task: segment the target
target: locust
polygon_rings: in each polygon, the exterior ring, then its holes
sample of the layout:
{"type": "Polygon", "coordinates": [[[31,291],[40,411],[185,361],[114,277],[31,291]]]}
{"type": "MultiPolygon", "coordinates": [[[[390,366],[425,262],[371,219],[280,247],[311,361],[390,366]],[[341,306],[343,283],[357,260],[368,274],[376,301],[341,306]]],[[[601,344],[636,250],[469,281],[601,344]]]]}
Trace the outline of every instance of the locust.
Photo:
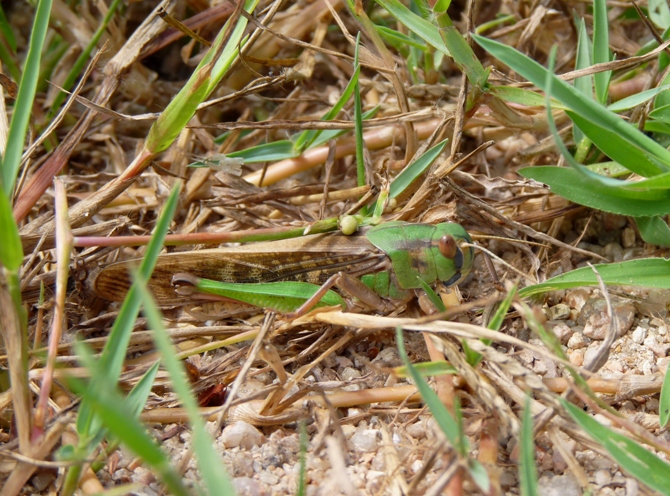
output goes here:
{"type": "MultiPolygon", "coordinates": [[[[178,252],[160,255],[148,286],[160,305],[181,304],[189,297],[200,295],[214,295],[286,313],[318,306],[346,305],[341,296],[329,288],[335,286],[380,312],[398,300],[407,300],[415,290],[439,281],[448,286],[455,285],[467,276],[472,267],[474,257],[471,238],[463,227],[457,223],[424,224],[395,221],[379,225],[350,236],[334,233],[310,235],[284,240],[259,242],[238,246],[187,252],[178,252]]],[[[139,264],[137,260],[110,264],[99,272],[93,282],[93,289],[100,297],[121,302],[132,284],[129,269],[139,264]]]]}

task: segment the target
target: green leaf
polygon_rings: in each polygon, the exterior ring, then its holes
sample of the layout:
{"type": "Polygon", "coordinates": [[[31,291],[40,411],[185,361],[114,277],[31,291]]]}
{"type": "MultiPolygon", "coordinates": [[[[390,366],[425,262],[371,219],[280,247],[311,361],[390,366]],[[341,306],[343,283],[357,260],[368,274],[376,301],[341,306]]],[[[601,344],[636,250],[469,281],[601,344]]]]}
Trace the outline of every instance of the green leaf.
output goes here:
{"type": "Polygon", "coordinates": [[[666,29],[670,28],[670,8],[666,0],[649,0],[648,5],[649,16],[652,22],[662,29],[666,30],[666,29]]]}
{"type": "Polygon", "coordinates": [[[627,143],[643,150],[659,162],[652,174],[670,171],[670,152],[653,140],[598,103],[584,96],[572,86],[554,75],[541,65],[512,48],[497,42],[477,35],[472,35],[476,42],[497,58],[537,86],[546,91],[548,78],[550,78],[552,86],[551,96],[555,98],[583,118],[591,120],[592,124],[605,128],[611,133],[615,133],[620,144],[627,143]]]}
{"type": "MultiPolygon", "coordinates": [[[[579,33],[575,66],[576,70],[584,69],[592,65],[591,52],[592,49],[590,39],[586,30],[584,19],[579,19],[579,33]]],[[[574,87],[587,97],[592,99],[593,95],[593,76],[589,75],[574,79],[574,87]]],[[[575,143],[580,144],[585,137],[577,125],[573,127],[573,136],[575,143]]]]}
{"type": "MultiPolygon", "coordinates": [[[[321,119],[323,121],[329,121],[335,119],[339,113],[351,97],[358,82],[360,71],[360,66],[357,66],[350,80],[336,103],[321,119]]],[[[323,131],[321,130],[306,130],[299,135],[294,144],[294,153],[297,155],[301,153],[310,146],[323,131]]]]}
{"type": "Polygon", "coordinates": [[[452,57],[443,40],[437,27],[433,24],[410,11],[408,8],[397,0],[375,0],[379,5],[385,9],[399,21],[419,37],[424,40],[429,44],[446,55],[452,57]]]}
{"type": "Polygon", "coordinates": [[[422,288],[426,293],[431,302],[439,312],[444,312],[447,310],[444,303],[441,299],[431,287],[424,281],[418,277],[417,278],[422,288]]]}
{"type": "MultiPolygon", "coordinates": [[[[593,43],[593,63],[596,64],[610,62],[612,59],[609,46],[609,27],[606,0],[593,0],[593,16],[594,20],[593,33],[594,38],[593,43]]],[[[593,74],[596,96],[599,102],[603,104],[607,104],[609,84],[613,71],[604,71],[593,74]]]]}
{"type": "Polygon", "coordinates": [[[221,494],[232,495],[236,493],[226,472],[223,460],[214,448],[214,441],[207,432],[196,400],[191,391],[184,365],[177,357],[171,340],[163,324],[162,315],[151,295],[146,285],[145,279],[140,276],[134,280],[142,297],[145,315],[153,332],[154,342],[161,356],[162,362],[169,375],[173,390],[177,395],[188,415],[189,421],[193,431],[193,446],[200,471],[209,495],[221,494]]]}
{"type": "Polygon", "coordinates": [[[399,326],[396,330],[396,336],[397,344],[400,355],[424,401],[430,410],[441,429],[451,444],[461,455],[465,456],[469,449],[467,441],[463,435],[461,428],[462,427],[446,408],[435,393],[428,385],[421,375],[410,361],[407,355],[405,348],[402,329],[399,326]]]}
{"type": "Polygon", "coordinates": [[[647,243],[662,246],[670,246],[670,229],[666,221],[658,216],[652,217],[639,217],[635,218],[636,223],[640,231],[642,239],[647,243]]]}
{"type": "Polygon", "coordinates": [[[559,398],[563,407],[586,433],[605,448],[621,467],[625,471],[647,486],[665,495],[670,495],[670,465],[628,437],[601,424],[581,409],[562,398],[559,398]]]}
{"type": "MultiPolygon", "coordinates": [[[[130,339],[139,310],[141,301],[136,288],[133,286],[129,291],[122,305],[101,355],[100,362],[102,369],[106,371],[111,381],[116,382],[120,375],[130,339]]],[[[139,270],[143,277],[149,278],[162,248],[165,237],[178,203],[179,188],[175,187],[168,198],[155,228],[139,270]]],[[[77,420],[77,433],[86,440],[95,435],[96,424],[93,420],[91,405],[86,401],[82,401],[77,420]]],[[[92,382],[92,388],[98,387],[92,382]]]]}
{"type": "Polygon", "coordinates": [[[535,462],[535,446],[533,434],[533,419],[530,406],[530,398],[526,396],[520,435],[520,461],[519,470],[520,490],[521,496],[537,496],[538,482],[537,468],[535,462]]]}
{"type": "MultiPolygon", "coordinates": [[[[654,88],[634,94],[609,105],[607,109],[613,112],[620,112],[629,110],[648,101],[652,98],[656,97],[659,93],[669,89],[670,85],[667,84],[654,88]]],[[[650,118],[654,111],[653,111],[649,113],[650,118]]]]}
{"type": "MultiPolygon", "coordinates": [[[[11,198],[20,167],[27,130],[30,119],[33,114],[33,104],[39,77],[41,56],[49,23],[49,18],[52,4],[52,0],[39,0],[30,36],[30,40],[23,73],[19,86],[7,140],[6,147],[0,168],[0,186],[4,191],[6,199],[11,198]]],[[[4,208],[4,205],[0,204],[0,208],[4,208]]]]}
{"type": "Polygon", "coordinates": [[[661,428],[665,428],[670,420],[670,362],[667,367],[660,394],[659,405],[659,420],[661,428]]]}
{"type": "MultiPolygon", "coordinates": [[[[506,86],[496,86],[490,88],[489,92],[506,102],[510,103],[514,103],[531,107],[545,107],[545,96],[539,94],[535,92],[521,88],[506,86]]],[[[552,99],[552,108],[565,108],[557,101],[552,99]]]]}
{"type": "MultiPolygon", "coordinates": [[[[243,37],[248,21],[246,17],[240,15],[231,35],[222,51],[217,50],[224,41],[230,19],[220,31],[212,45],[180,92],[174,97],[152,126],[148,134],[144,147],[151,153],[159,153],[169,147],[191,119],[195,113],[199,104],[203,102],[219,84],[237,58],[240,49],[245,43],[243,37]]],[[[246,0],[244,8],[247,13],[252,13],[259,0],[246,0]]]]}
{"type": "Polygon", "coordinates": [[[396,48],[403,46],[410,46],[423,51],[427,51],[427,45],[423,42],[405,35],[393,29],[383,26],[375,26],[380,35],[390,44],[396,48]]]}
{"type": "Polygon", "coordinates": [[[456,63],[466,75],[471,84],[477,88],[483,89],[487,84],[489,71],[484,69],[479,60],[468,43],[463,36],[451,22],[446,13],[439,18],[448,20],[448,25],[444,26],[440,31],[445,41],[445,43],[451,55],[456,63]]]}
{"type": "Polygon", "coordinates": [[[550,166],[540,166],[520,169],[518,172],[523,176],[546,184],[550,187],[551,191],[573,202],[612,213],[637,217],[646,216],[665,215],[670,213],[670,198],[657,198],[641,199],[650,194],[645,192],[633,192],[620,187],[609,186],[582,174],[572,169],[550,166]]]}
{"type": "MultiPolygon", "coordinates": [[[[670,289],[670,260],[661,258],[647,258],[607,264],[598,264],[594,266],[603,281],[607,285],[617,285],[653,288],[670,289]]],[[[598,281],[591,267],[583,267],[552,278],[542,283],[525,287],[518,292],[522,298],[549,291],[585,286],[598,286],[598,281]]]]}
{"type": "Polygon", "coordinates": [[[670,104],[666,105],[660,106],[654,108],[649,114],[649,118],[668,124],[670,124],[670,104]]]}
{"type": "Polygon", "coordinates": [[[0,232],[3,233],[3,240],[0,244],[0,263],[7,269],[14,272],[18,271],[22,264],[23,260],[23,252],[19,232],[13,214],[10,202],[4,190],[0,187],[0,232]]]}
{"type": "Polygon", "coordinates": [[[434,161],[443,151],[449,139],[445,139],[427,151],[404,169],[393,181],[390,186],[389,198],[394,198],[401,194],[407,188],[422,174],[429,168],[434,161]]]}
{"type": "Polygon", "coordinates": [[[295,157],[299,154],[295,150],[293,142],[288,140],[281,140],[270,143],[266,143],[235,152],[229,153],[226,156],[230,158],[243,158],[246,163],[254,163],[270,161],[277,161],[295,157]]]}
{"type": "Polygon", "coordinates": [[[649,154],[642,148],[631,142],[621,142],[618,138],[617,132],[611,130],[594,124],[588,119],[570,110],[566,110],[567,114],[579,128],[596,146],[613,160],[619,163],[630,170],[639,174],[645,177],[649,177],[662,172],[662,168],[666,166],[655,157],[649,154]]]}
{"type": "MultiPolygon", "coordinates": [[[[450,374],[451,375],[458,374],[458,370],[447,362],[442,360],[443,361],[435,361],[412,364],[415,369],[421,376],[426,377],[450,374]]],[[[402,366],[393,368],[393,373],[400,378],[411,378],[411,374],[406,366],[402,366]]]]}

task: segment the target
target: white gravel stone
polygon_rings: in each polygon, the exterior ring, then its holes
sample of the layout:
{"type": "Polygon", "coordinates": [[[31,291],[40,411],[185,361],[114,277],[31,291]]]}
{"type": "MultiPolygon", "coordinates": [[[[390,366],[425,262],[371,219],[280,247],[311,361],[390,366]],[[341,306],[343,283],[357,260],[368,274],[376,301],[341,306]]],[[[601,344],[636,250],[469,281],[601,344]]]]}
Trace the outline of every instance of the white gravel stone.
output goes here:
{"type": "Polygon", "coordinates": [[[343,381],[348,381],[353,379],[357,379],[361,377],[361,373],[359,370],[352,367],[347,367],[341,372],[341,377],[343,381]]]}
{"type": "Polygon", "coordinates": [[[220,437],[221,441],[226,448],[231,448],[238,447],[249,450],[254,446],[259,446],[263,444],[265,440],[265,436],[257,429],[253,426],[243,421],[238,421],[227,426],[223,430],[220,437]]]}
{"type": "Polygon", "coordinates": [[[602,487],[611,482],[612,478],[611,473],[607,470],[597,470],[594,474],[594,479],[597,486],[602,487]]]}
{"type": "Polygon", "coordinates": [[[560,303],[547,309],[547,313],[549,320],[562,320],[568,318],[570,314],[570,307],[566,304],[560,303]]]}
{"type": "Polygon", "coordinates": [[[571,474],[567,473],[566,474],[552,477],[542,476],[538,482],[538,494],[545,496],[581,496],[582,492],[577,480],[571,474]]]}
{"type": "Polygon", "coordinates": [[[354,448],[360,451],[369,452],[375,451],[378,446],[379,431],[370,429],[363,429],[361,430],[357,430],[351,438],[350,441],[354,448]]]}
{"type": "Polygon", "coordinates": [[[586,347],[586,340],[584,336],[580,333],[576,331],[569,339],[567,343],[567,347],[571,349],[580,349],[586,347]]]}
{"type": "Polygon", "coordinates": [[[414,474],[415,474],[419,473],[422,469],[424,465],[424,461],[416,459],[411,465],[411,469],[414,474]]]}
{"type": "Polygon", "coordinates": [[[412,424],[407,427],[406,432],[412,437],[416,439],[421,439],[426,436],[426,432],[425,425],[421,420],[412,424]]]}
{"type": "Polygon", "coordinates": [[[632,333],[631,338],[634,342],[638,344],[642,344],[644,341],[646,337],[647,333],[647,329],[644,328],[640,326],[638,326],[632,333]]]}

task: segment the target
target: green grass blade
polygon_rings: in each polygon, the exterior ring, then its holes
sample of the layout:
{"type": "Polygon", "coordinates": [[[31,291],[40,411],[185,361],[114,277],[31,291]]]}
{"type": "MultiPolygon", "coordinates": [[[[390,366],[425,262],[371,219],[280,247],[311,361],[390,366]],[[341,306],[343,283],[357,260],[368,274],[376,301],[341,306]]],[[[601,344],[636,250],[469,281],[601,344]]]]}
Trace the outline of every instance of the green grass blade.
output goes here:
{"type": "Polygon", "coordinates": [[[152,366],[151,366],[129,393],[126,400],[129,410],[135,418],[138,418],[142,411],[151,392],[152,387],[160,365],[156,363],[152,366]]]}
{"type": "MultiPolygon", "coordinates": [[[[61,86],[64,90],[68,91],[74,86],[89,58],[91,53],[106,30],[112,18],[115,14],[122,0],[113,0],[109,6],[102,21],[98,26],[95,32],[69,71],[61,86]]],[[[67,97],[67,93],[63,91],[59,91],[54,100],[47,114],[47,119],[52,119],[60,106],[67,97]]]]}
{"type": "MultiPolygon", "coordinates": [[[[647,258],[608,264],[598,264],[594,266],[605,284],[654,288],[670,289],[670,260],[661,258],[647,258]]],[[[591,267],[583,267],[555,277],[541,283],[525,287],[518,292],[521,297],[526,297],[553,290],[566,289],[583,286],[598,286],[598,281],[591,267]]]]}
{"type": "MultiPolygon", "coordinates": [[[[243,37],[248,21],[244,16],[240,16],[225,46],[216,60],[217,50],[225,40],[225,35],[232,19],[228,21],[220,31],[212,45],[180,92],[174,97],[152,126],[148,134],[145,144],[145,149],[152,153],[160,153],[170,146],[196,112],[197,108],[218,85],[237,57],[240,49],[244,44],[243,37]]],[[[246,0],[244,10],[248,13],[253,12],[259,0],[246,0]]]]}
{"type": "MultiPolygon", "coordinates": [[[[360,85],[357,76],[354,88],[354,113],[355,127],[354,131],[356,147],[355,152],[357,171],[357,182],[358,186],[365,186],[367,182],[366,177],[366,170],[364,153],[365,149],[363,136],[362,111],[362,107],[360,91],[360,85]]],[[[360,39],[360,31],[357,36],[354,62],[355,70],[360,71],[359,57],[360,39]]],[[[368,211],[367,206],[363,206],[360,213],[366,216],[368,211]]]]}
{"type": "Polygon", "coordinates": [[[576,203],[612,213],[637,217],[663,215],[670,214],[670,199],[661,197],[654,198],[649,192],[638,192],[630,191],[620,187],[608,186],[573,169],[551,166],[538,166],[520,169],[518,172],[523,176],[549,185],[552,192],[576,203]],[[642,198],[649,196],[647,200],[642,198]]]}
{"type": "MultiPolygon", "coordinates": [[[[458,370],[447,362],[443,360],[439,361],[424,362],[411,365],[422,377],[426,377],[444,375],[451,375],[458,374],[458,370]]],[[[393,374],[399,378],[411,378],[411,374],[406,366],[401,366],[393,368],[393,374]]]]}
{"type": "Polygon", "coordinates": [[[560,398],[562,405],[573,419],[587,434],[604,447],[617,462],[621,468],[647,486],[665,495],[670,495],[670,465],[631,439],[601,424],[578,407],[560,398]]]}
{"type": "Polygon", "coordinates": [[[396,330],[396,336],[397,344],[400,355],[424,401],[429,408],[439,426],[451,444],[459,454],[465,456],[469,450],[467,441],[464,436],[457,419],[455,419],[438,398],[436,393],[432,390],[408,358],[405,348],[402,329],[399,326],[396,330]]]}
{"type": "Polygon", "coordinates": [[[452,57],[440,34],[439,29],[435,25],[412,12],[404,5],[397,0],[375,0],[379,5],[385,9],[400,22],[419,37],[438,50],[446,55],[452,57]]]}
{"type": "Polygon", "coordinates": [[[666,371],[663,383],[660,394],[659,405],[659,420],[661,428],[665,428],[670,420],[670,362],[666,370],[666,371]]]}
{"type": "MultiPolygon", "coordinates": [[[[357,86],[360,72],[360,66],[356,66],[352,77],[345,88],[340,97],[333,107],[320,119],[323,121],[329,121],[335,119],[339,113],[344,107],[354,93],[357,86]]],[[[309,148],[323,131],[321,130],[306,130],[299,135],[295,142],[293,149],[296,155],[302,153],[305,149],[309,148]]]]}
{"type": "Polygon", "coordinates": [[[464,37],[453,24],[446,11],[438,16],[438,22],[441,28],[440,32],[451,55],[458,66],[466,75],[471,84],[477,88],[483,88],[486,86],[489,72],[482,67],[481,63],[464,37]]]}
{"type": "MultiPolygon", "coordinates": [[[[606,108],[612,112],[622,112],[628,110],[645,103],[663,92],[666,92],[663,94],[670,94],[666,90],[670,89],[670,84],[664,84],[664,85],[637,93],[611,104],[606,108]]],[[[652,117],[653,111],[648,115],[652,117]]]]}
{"type": "Polygon", "coordinates": [[[442,300],[430,286],[421,278],[417,278],[422,288],[426,293],[431,302],[439,312],[444,312],[447,310],[442,300]]]}
{"type": "MultiPolygon", "coordinates": [[[[0,6],[0,31],[11,51],[15,53],[17,50],[17,44],[16,39],[12,31],[7,18],[5,14],[2,6],[0,6]]],[[[5,61],[3,58],[3,64],[5,61]]]]}
{"type": "Polygon", "coordinates": [[[670,27],[670,8],[666,0],[649,0],[648,5],[648,9],[650,20],[660,28],[666,30],[670,27]]]}
{"type": "Polygon", "coordinates": [[[299,470],[298,486],[296,496],[306,496],[307,492],[307,452],[309,445],[309,439],[304,420],[299,421],[299,437],[300,443],[299,460],[300,472],[299,470]]]}
{"type": "MultiPolygon", "coordinates": [[[[577,70],[586,68],[592,65],[591,56],[591,45],[585,24],[584,19],[580,19],[578,32],[579,34],[577,48],[577,52],[575,64],[575,69],[577,70]]],[[[574,87],[583,94],[589,98],[593,98],[593,76],[589,75],[574,79],[574,87]]],[[[575,143],[579,145],[585,137],[583,133],[578,126],[573,126],[573,136],[575,143]]]]}
{"type": "MultiPolygon", "coordinates": [[[[171,493],[181,496],[188,496],[190,493],[184,485],[180,475],[176,469],[172,467],[167,456],[150,436],[140,421],[128,414],[130,406],[118,391],[115,383],[110,382],[106,371],[90,357],[84,362],[91,375],[91,382],[105,386],[93,387],[86,387],[81,381],[69,380],[70,387],[76,392],[83,395],[84,400],[91,405],[93,411],[101,420],[108,431],[135,454],[142,459],[143,463],[151,467],[168,487],[171,493]]],[[[78,343],[77,349],[82,359],[87,353],[81,353],[82,349],[81,343],[78,343]]]]}
{"type": "Polygon", "coordinates": [[[659,170],[665,165],[649,154],[643,149],[632,143],[622,142],[618,141],[618,134],[610,129],[593,124],[589,119],[570,110],[565,111],[571,119],[588,138],[602,151],[613,160],[645,177],[649,177],[660,173],[659,170]]]}
{"type": "Polygon", "coordinates": [[[8,270],[14,272],[18,271],[23,261],[23,252],[19,232],[13,214],[11,205],[8,197],[4,190],[0,188],[0,230],[3,234],[3,241],[0,245],[0,263],[8,270]]]}
{"type": "Polygon", "coordinates": [[[427,151],[408,166],[394,179],[390,186],[389,198],[395,198],[408,188],[416,179],[428,169],[435,160],[443,151],[449,139],[445,139],[427,151]]]}
{"type": "MultiPolygon", "coordinates": [[[[331,140],[336,138],[345,134],[350,130],[347,129],[340,130],[322,130],[321,134],[311,143],[310,150],[316,147],[324,144],[331,140]]],[[[373,119],[380,110],[382,106],[378,105],[373,108],[367,111],[362,114],[362,120],[373,119]]]]}
{"type": "Polygon", "coordinates": [[[228,158],[243,158],[246,163],[254,163],[270,161],[278,161],[297,156],[293,142],[288,140],[282,140],[263,144],[227,154],[228,158]]]}
{"type": "MultiPolygon", "coordinates": [[[[653,140],[598,103],[586,97],[569,84],[555,76],[541,65],[512,48],[492,40],[477,35],[473,35],[476,42],[494,56],[540,88],[546,91],[548,78],[552,86],[551,95],[580,116],[591,120],[593,124],[602,127],[618,135],[618,139],[621,144],[627,143],[632,146],[638,147],[658,160],[658,167],[651,171],[640,171],[641,175],[657,174],[670,171],[670,152],[653,140]]],[[[632,168],[636,164],[630,164],[632,168]]]]}
{"type": "MultiPolygon", "coordinates": [[[[490,88],[490,92],[503,101],[510,103],[514,103],[531,107],[544,107],[546,104],[546,100],[544,96],[532,91],[521,88],[512,87],[503,85],[490,88]]],[[[551,105],[552,109],[564,109],[564,106],[554,99],[551,99],[551,105]]]]}
{"type": "Polygon", "coordinates": [[[642,239],[647,243],[662,246],[670,246],[670,228],[665,220],[658,216],[652,217],[639,217],[635,218],[636,223],[640,231],[642,239]]]}
{"type": "Polygon", "coordinates": [[[225,469],[224,462],[215,450],[213,441],[205,429],[205,423],[200,413],[197,402],[190,388],[183,363],[177,358],[170,338],[162,322],[162,316],[142,278],[135,278],[135,284],[139,287],[143,302],[144,312],[153,331],[153,337],[157,348],[161,355],[162,362],[169,375],[174,390],[187,413],[193,432],[193,447],[208,495],[228,494],[233,495],[234,489],[225,469]]]}
{"type": "MultiPolygon", "coordinates": [[[[593,15],[594,19],[593,34],[593,64],[610,62],[612,59],[609,46],[609,26],[606,0],[593,0],[593,15]]],[[[597,100],[602,104],[607,104],[609,85],[612,73],[610,70],[593,74],[596,96],[597,100]]]]}
{"type": "Polygon", "coordinates": [[[520,438],[520,462],[519,469],[520,491],[522,496],[538,496],[538,479],[537,468],[535,462],[535,445],[533,435],[533,419],[530,406],[530,398],[526,396],[521,427],[520,438]]]}
{"type": "Polygon", "coordinates": [[[387,42],[399,50],[403,47],[409,46],[423,51],[427,51],[427,45],[423,42],[405,35],[397,31],[385,26],[376,26],[376,28],[382,38],[387,42]]]}
{"type": "Polygon", "coordinates": [[[52,0],[39,0],[30,37],[30,41],[23,74],[20,83],[9,130],[5,152],[0,169],[1,186],[7,198],[11,198],[21,162],[25,140],[33,104],[39,77],[41,55],[47,33],[52,0]]]}
{"type": "MultiPolygon", "coordinates": [[[[131,287],[122,305],[100,359],[102,369],[106,371],[113,380],[117,381],[120,374],[130,338],[139,310],[141,302],[136,287],[131,287]]],[[[162,249],[165,236],[177,206],[179,189],[175,187],[166,201],[165,206],[158,221],[151,241],[147,247],[147,251],[139,269],[142,276],[148,278],[153,270],[159,253],[162,249]]],[[[80,436],[86,439],[93,434],[94,426],[91,405],[86,401],[82,401],[77,420],[77,430],[80,436]]]]}

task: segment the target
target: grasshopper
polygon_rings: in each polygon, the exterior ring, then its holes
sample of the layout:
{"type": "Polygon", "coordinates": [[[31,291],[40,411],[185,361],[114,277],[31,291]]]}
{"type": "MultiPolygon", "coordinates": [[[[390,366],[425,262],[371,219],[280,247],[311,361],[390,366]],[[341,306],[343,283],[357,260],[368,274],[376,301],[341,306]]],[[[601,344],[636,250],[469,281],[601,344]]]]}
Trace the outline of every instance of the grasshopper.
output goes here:
{"type": "MultiPolygon", "coordinates": [[[[384,311],[386,300],[407,300],[411,295],[411,291],[422,287],[421,280],[428,285],[439,281],[448,286],[456,284],[470,273],[473,261],[471,238],[463,227],[456,223],[418,224],[396,221],[382,224],[350,237],[333,233],[310,235],[286,240],[251,243],[246,245],[160,255],[148,286],[160,304],[184,303],[186,295],[197,293],[214,294],[230,299],[283,312],[293,312],[310,300],[316,306],[344,304],[342,297],[327,288],[334,284],[375,309],[384,311]]],[[[102,269],[93,282],[95,293],[109,300],[121,301],[130,287],[128,268],[137,262],[115,262],[102,269]]]]}

